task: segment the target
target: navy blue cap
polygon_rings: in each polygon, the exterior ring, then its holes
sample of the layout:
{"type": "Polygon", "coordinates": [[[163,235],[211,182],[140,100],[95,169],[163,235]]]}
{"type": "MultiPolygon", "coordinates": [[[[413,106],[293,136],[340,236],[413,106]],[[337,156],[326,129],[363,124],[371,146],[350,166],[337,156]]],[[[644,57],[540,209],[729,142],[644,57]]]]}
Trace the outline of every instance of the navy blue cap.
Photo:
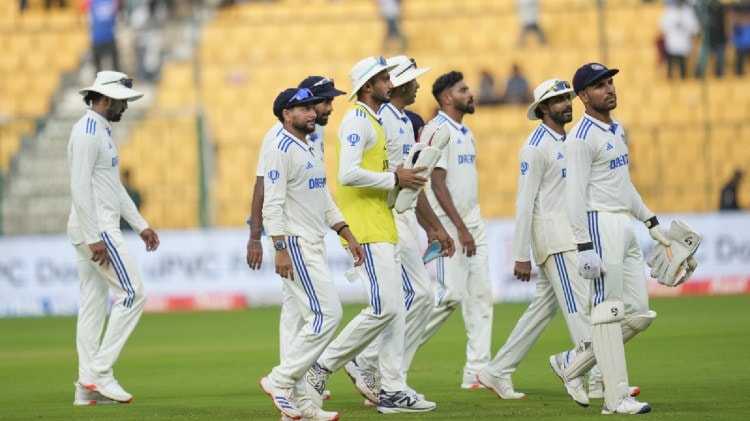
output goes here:
{"type": "Polygon", "coordinates": [[[309,76],[298,85],[299,88],[308,88],[317,96],[321,96],[327,98],[332,98],[337,96],[346,94],[346,92],[336,89],[335,87],[333,78],[327,78],[320,76],[309,76]]]}
{"type": "Polygon", "coordinates": [[[278,94],[273,104],[273,113],[277,118],[281,119],[282,113],[283,110],[311,103],[316,104],[320,103],[326,100],[326,98],[321,96],[315,96],[309,89],[303,88],[288,88],[278,94]]]}
{"type": "Polygon", "coordinates": [[[618,73],[620,69],[609,69],[604,65],[597,63],[589,63],[580,67],[575,73],[573,77],[573,87],[576,94],[582,91],[588,86],[601,79],[608,78],[618,73]]]}

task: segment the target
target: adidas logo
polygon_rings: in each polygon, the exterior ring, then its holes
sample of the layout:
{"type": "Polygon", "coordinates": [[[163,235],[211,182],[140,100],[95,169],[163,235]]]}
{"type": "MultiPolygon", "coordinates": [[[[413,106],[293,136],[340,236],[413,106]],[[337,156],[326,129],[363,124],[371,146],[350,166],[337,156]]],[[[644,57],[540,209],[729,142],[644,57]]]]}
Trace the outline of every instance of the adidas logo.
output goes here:
{"type": "Polygon", "coordinates": [[[555,159],[560,160],[564,158],[564,155],[562,153],[558,152],[557,157],[557,158],[555,159]]]}
{"type": "Polygon", "coordinates": [[[404,134],[405,132],[403,128],[399,128],[399,134],[404,134]]]}
{"type": "Polygon", "coordinates": [[[606,150],[610,150],[614,148],[613,147],[610,143],[607,143],[607,145],[606,150]]]}
{"type": "Polygon", "coordinates": [[[306,167],[306,169],[310,169],[314,167],[313,166],[308,160],[306,167]]]}

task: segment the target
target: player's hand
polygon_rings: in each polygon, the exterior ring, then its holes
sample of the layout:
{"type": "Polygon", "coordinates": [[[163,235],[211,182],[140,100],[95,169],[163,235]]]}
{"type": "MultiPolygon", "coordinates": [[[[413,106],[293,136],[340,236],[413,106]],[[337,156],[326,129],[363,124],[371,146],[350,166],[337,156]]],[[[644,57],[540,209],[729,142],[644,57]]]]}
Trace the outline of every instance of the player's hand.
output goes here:
{"type": "Polygon", "coordinates": [[[100,266],[108,267],[109,263],[109,255],[105,244],[103,240],[89,245],[89,247],[92,253],[91,261],[98,262],[100,266]]]}
{"type": "Polygon", "coordinates": [[[291,279],[289,280],[294,281],[294,277],[291,258],[287,249],[276,251],[275,256],[275,261],[276,273],[280,275],[281,277],[291,279]]]}
{"type": "Polygon", "coordinates": [[[605,267],[600,257],[594,249],[590,249],[583,251],[579,251],[578,256],[578,273],[586,279],[592,280],[601,277],[606,271],[605,267]]]}
{"type": "Polygon", "coordinates": [[[665,229],[661,225],[657,225],[649,229],[649,233],[652,239],[660,243],[664,246],[667,247],[671,246],[671,243],[667,236],[665,229]]]}
{"type": "Polygon", "coordinates": [[[247,249],[246,260],[249,267],[254,270],[261,268],[263,255],[262,242],[261,240],[249,239],[247,245],[247,249]]]}
{"type": "Polygon", "coordinates": [[[514,276],[521,281],[526,282],[530,280],[531,272],[531,265],[530,261],[523,262],[521,261],[516,261],[514,267],[514,276]]]}
{"type": "Polygon", "coordinates": [[[444,228],[436,230],[430,231],[427,236],[428,239],[427,242],[429,244],[436,240],[440,243],[441,247],[441,255],[445,257],[452,257],[455,253],[455,244],[452,238],[444,228]]]}
{"type": "Polygon", "coordinates": [[[476,247],[474,239],[472,235],[465,226],[458,229],[458,238],[460,243],[462,247],[462,253],[469,257],[473,257],[476,253],[476,247]]]}
{"type": "Polygon", "coordinates": [[[158,236],[151,228],[147,228],[141,232],[140,236],[146,245],[146,250],[150,252],[150,251],[154,251],[159,247],[160,243],[158,236]]]}
{"type": "Polygon", "coordinates": [[[417,174],[420,172],[428,168],[424,166],[420,166],[412,168],[404,168],[402,163],[396,168],[395,172],[398,176],[399,183],[398,184],[399,187],[411,188],[415,189],[420,188],[427,182],[426,178],[417,174]]]}
{"type": "Polygon", "coordinates": [[[363,247],[356,241],[349,241],[348,247],[354,261],[354,267],[360,266],[364,263],[365,257],[365,252],[363,247]]]}

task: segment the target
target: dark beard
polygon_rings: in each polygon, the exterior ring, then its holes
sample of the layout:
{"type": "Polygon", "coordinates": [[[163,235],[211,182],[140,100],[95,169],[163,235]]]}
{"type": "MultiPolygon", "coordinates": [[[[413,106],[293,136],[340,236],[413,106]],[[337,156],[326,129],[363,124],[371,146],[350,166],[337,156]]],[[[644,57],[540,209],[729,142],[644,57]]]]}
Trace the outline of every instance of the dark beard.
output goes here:
{"type": "Polygon", "coordinates": [[[305,123],[298,124],[292,123],[292,127],[302,133],[306,134],[310,134],[314,132],[315,131],[315,127],[309,128],[306,121],[305,123]]]}

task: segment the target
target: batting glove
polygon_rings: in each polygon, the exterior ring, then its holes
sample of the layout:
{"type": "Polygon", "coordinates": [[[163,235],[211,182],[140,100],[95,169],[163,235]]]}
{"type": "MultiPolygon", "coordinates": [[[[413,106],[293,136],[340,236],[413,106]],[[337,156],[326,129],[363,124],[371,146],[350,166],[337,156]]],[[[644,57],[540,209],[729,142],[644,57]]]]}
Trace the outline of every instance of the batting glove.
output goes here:
{"type": "Polygon", "coordinates": [[[578,256],[578,273],[586,279],[592,280],[601,277],[602,274],[606,272],[606,269],[600,257],[595,250],[591,249],[583,251],[579,251],[578,256]]]}

